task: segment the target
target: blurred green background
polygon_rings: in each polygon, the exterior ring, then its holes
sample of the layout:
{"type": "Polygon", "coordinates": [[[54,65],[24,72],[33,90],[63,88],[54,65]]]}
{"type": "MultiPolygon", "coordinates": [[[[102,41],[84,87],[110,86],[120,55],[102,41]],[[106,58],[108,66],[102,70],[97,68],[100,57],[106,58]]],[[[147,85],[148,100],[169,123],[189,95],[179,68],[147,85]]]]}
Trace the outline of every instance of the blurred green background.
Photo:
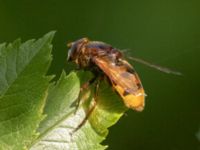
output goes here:
{"type": "Polygon", "coordinates": [[[199,96],[200,86],[200,0],[153,0],[135,1],[137,0],[118,1],[112,0],[108,1],[100,0],[102,1],[54,0],[21,0],[17,1],[9,0],[0,0],[0,42],[11,42],[17,38],[21,37],[23,41],[33,38],[37,38],[52,30],[56,30],[57,32],[53,42],[54,46],[53,54],[54,60],[49,72],[59,75],[62,69],[70,70],[65,61],[67,53],[66,43],[84,37],[89,37],[90,39],[104,41],[111,44],[115,47],[122,49],[128,49],[128,54],[142,58],[151,62],[177,70],[183,73],[183,76],[178,76],[166,74],[136,63],[134,65],[141,78],[147,94],[145,109],[141,114],[130,110],[120,120],[117,124],[110,128],[110,132],[107,139],[103,143],[109,145],[109,149],[114,150],[148,150],[152,149],[167,150],[193,150],[200,149],[200,100],[199,96]]]}

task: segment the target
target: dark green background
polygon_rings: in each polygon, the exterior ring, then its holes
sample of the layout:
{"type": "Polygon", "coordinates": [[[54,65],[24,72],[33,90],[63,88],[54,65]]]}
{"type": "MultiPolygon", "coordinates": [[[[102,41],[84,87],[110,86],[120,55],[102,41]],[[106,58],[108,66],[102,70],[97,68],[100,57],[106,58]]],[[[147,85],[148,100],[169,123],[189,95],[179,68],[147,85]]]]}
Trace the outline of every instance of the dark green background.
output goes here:
{"type": "Polygon", "coordinates": [[[50,73],[59,74],[63,68],[68,68],[65,61],[67,53],[66,42],[75,40],[82,37],[89,37],[90,39],[104,41],[120,49],[128,49],[130,54],[156,63],[160,65],[169,67],[182,72],[184,76],[169,75],[136,63],[134,65],[141,78],[147,94],[146,105],[144,112],[138,113],[131,110],[114,126],[110,128],[110,133],[107,139],[104,143],[109,144],[109,149],[114,150],[147,150],[154,149],[179,150],[188,149],[193,150],[200,149],[200,143],[197,137],[197,132],[200,131],[200,100],[199,96],[200,90],[200,60],[200,4],[199,0],[150,0],[138,1],[134,0],[120,1],[111,0],[103,1],[51,0],[21,0],[17,1],[11,0],[0,0],[0,42],[11,41],[19,37],[24,41],[32,38],[36,38],[40,37],[51,30],[57,30],[54,42],[54,49],[53,54],[54,58],[50,73]]]}

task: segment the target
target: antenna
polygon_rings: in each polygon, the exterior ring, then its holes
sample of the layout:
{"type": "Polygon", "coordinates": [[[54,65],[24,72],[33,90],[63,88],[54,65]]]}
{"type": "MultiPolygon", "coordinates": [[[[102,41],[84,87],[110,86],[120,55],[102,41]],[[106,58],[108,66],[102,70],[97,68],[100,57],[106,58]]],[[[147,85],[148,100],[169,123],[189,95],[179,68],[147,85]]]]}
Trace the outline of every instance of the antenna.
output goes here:
{"type": "Polygon", "coordinates": [[[145,65],[158,70],[165,73],[177,75],[184,75],[180,72],[171,70],[171,69],[164,67],[162,67],[158,65],[153,64],[142,59],[134,57],[130,57],[129,55],[129,59],[133,60],[134,61],[145,65]]]}

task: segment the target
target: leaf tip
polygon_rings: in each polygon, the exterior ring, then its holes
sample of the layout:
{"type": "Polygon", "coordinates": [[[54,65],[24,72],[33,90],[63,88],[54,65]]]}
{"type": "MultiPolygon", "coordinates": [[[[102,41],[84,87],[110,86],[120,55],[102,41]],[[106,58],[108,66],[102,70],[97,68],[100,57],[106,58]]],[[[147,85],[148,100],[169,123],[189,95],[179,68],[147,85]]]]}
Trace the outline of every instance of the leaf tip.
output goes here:
{"type": "Polygon", "coordinates": [[[45,38],[49,39],[49,41],[53,41],[52,40],[56,32],[54,29],[53,31],[51,31],[45,34],[44,37],[45,38]]]}

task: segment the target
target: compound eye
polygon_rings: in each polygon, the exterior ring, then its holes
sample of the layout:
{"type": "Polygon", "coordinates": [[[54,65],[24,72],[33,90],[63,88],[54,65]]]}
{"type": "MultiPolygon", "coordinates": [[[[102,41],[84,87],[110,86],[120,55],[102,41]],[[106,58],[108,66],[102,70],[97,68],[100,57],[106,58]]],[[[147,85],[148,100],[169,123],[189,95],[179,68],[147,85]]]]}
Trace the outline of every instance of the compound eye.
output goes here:
{"type": "Polygon", "coordinates": [[[73,42],[69,50],[68,49],[68,54],[67,61],[72,61],[76,59],[77,55],[77,44],[73,42]]]}
{"type": "Polygon", "coordinates": [[[87,38],[83,38],[74,42],[71,42],[67,44],[67,47],[69,47],[67,61],[72,61],[76,59],[77,59],[79,51],[81,50],[81,46],[87,43],[88,41],[88,39],[87,38]]]}
{"type": "Polygon", "coordinates": [[[68,51],[67,61],[72,61],[72,58],[75,52],[75,48],[73,46],[73,42],[69,50],[68,51]]]}

